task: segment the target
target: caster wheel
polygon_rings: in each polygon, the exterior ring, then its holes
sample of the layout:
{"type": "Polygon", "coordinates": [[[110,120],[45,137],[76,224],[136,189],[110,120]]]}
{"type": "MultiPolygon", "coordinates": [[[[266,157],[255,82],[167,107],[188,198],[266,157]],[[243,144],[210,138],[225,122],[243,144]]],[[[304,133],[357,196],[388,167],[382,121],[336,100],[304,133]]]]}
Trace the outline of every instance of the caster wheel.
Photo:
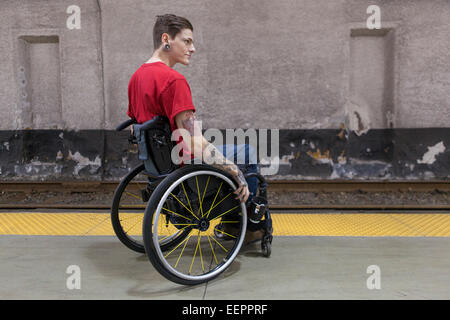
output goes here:
{"type": "Polygon", "coordinates": [[[271,254],[271,242],[269,241],[263,241],[261,244],[261,246],[262,252],[265,257],[269,257],[271,254]]]}

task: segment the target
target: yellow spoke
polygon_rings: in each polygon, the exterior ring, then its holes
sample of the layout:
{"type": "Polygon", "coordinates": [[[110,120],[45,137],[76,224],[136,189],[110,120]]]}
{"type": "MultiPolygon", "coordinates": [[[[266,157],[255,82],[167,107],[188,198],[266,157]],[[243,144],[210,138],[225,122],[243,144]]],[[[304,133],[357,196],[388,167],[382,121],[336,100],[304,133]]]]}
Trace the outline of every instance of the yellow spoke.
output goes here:
{"type": "Polygon", "coordinates": [[[223,181],[222,181],[216,194],[212,204],[207,214],[206,219],[208,218],[210,213],[212,209],[216,199],[219,193],[223,183],[223,181]]]}
{"type": "Polygon", "coordinates": [[[162,209],[166,210],[167,211],[183,218],[187,220],[191,220],[188,218],[184,217],[184,216],[170,210],[163,207],[162,209]]]}
{"type": "Polygon", "coordinates": [[[223,231],[216,228],[213,230],[216,230],[221,233],[229,236],[233,238],[236,238],[236,236],[234,236],[223,231]]]}
{"type": "Polygon", "coordinates": [[[199,218],[194,214],[192,210],[190,210],[185,206],[183,202],[178,199],[172,192],[171,194],[182,206],[192,214],[195,215],[193,216],[199,220],[199,218]]]}
{"type": "MultiPolygon", "coordinates": [[[[203,193],[202,200],[202,204],[204,199],[204,198],[207,188],[208,185],[210,180],[210,176],[208,176],[208,179],[203,193]]],[[[202,218],[203,216],[203,211],[202,213],[202,218]]]]}
{"type": "MultiPolygon", "coordinates": [[[[188,202],[189,206],[191,209],[191,211],[189,212],[193,213],[193,210],[188,197],[185,189],[184,184],[182,181],[181,184],[183,188],[184,193],[188,202]]],[[[197,216],[196,218],[198,219],[197,216]]]]}
{"type": "Polygon", "coordinates": [[[190,236],[181,242],[172,250],[166,255],[163,257],[165,258],[178,248],[181,244],[189,239],[191,235],[190,236]]]}
{"type": "Polygon", "coordinates": [[[198,235],[199,239],[195,250],[193,258],[191,264],[189,271],[189,275],[191,272],[192,268],[196,255],[197,249],[198,249],[201,236],[200,235],[200,231],[199,229],[198,235]]]}
{"type": "Polygon", "coordinates": [[[134,194],[127,191],[125,193],[136,198],[140,200],[142,200],[142,198],[134,194]]]}
{"type": "Polygon", "coordinates": [[[202,270],[204,273],[205,268],[204,270],[204,265],[202,257],[202,252],[200,242],[201,235],[200,235],[198,244],[199,246],[200,257],[202,266],[202,270]]]}
{"type": "Polygon", "coordinates": [[[212,252],[216,262],[217,265],[218,263],[218,261],[213,248],[210,240],[209,235],[206,235],[208,239],[212,252]]]}
{"type": "Polygon", "coordinates": [[[144,209],[147,207],[145,205],[141,205],[123,204],[125,205],[120,205],[119,208],[120,210],[125,209],[133,209],[137,208],[144,209]]]}
{"type": "Polygon", "coordinates": [[[182,255],[190,237],[192,236],[192,234],[186,239],[187,240],[182,242],[186,242],[185,243],[181,252],[174,267],[175,268],[176,268],[182,255]]]}
{"type": "Polygon", "coordinates": [[[212,210],[216,207],[229,196],[233,193],[231,192],[221,200],[213,207],[212,207],[211,211],[212,210]]]}
{"type": "Polygon", "coordinates": [[[195,176],[197,189],[197,192],[200,205],[201,216],[203,217],[202,202],[201,202],[199,189],[197,176],[195,176]]]}
{"type": "Polygon", "coordinates": [[[134,228],[139,222],[142,222],[140,221],[137,222],[130,228],[126,231],[124,229],[125,233],[129,234],[127,233],[134,228]]]}
{"type": "MultiPolygon", "coordinates": [[[[169,235],[159,240],[159,242],[163,241],[164,239],[168,238],[174,234],[169,234],[169,235]]],[[[186,225],[186,226],[178,230],[179,231],[181,231],[187,228],[188,228],[189,225],[186,225]]]]}
{"type": "Polygon", "coordinates": [[[138,186],[141,191],[143,189],[139,182],[136,182],[136,183],[138,186]]]}
{"type": "Polygon", "coordinates": [[[238,205],[236,206],[231,209],[230,209],[223,213],[219,215],[210,221],[215,220],[224,215],[230,211],[231,211],[239,207],[241,205],[238,205]]]}
{"type": "Polygon", "coordinates": [[[223,247],[215,238],[216,237],[212,236],[210,237],[226,252],[228,252],[228,250],[223,247]]]}

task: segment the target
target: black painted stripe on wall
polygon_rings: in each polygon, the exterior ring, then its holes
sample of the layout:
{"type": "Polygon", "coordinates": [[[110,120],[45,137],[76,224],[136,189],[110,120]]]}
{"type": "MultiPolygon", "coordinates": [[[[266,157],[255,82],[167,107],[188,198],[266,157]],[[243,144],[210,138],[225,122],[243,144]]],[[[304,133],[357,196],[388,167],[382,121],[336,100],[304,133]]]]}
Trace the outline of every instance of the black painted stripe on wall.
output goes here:
{"type": "MultiPolygon", "coordinates": [[[[279,130],[279,154],[281,161],[277,175],[268,178],[280,179],[357,180],[450,180],[450,128],[413,128],[411,129],[374,129],[361,136],[341,129],[305,130],[279,130]]],[[[104,130],[85,130],[75,131],[53,130],[22,130],[18,131],[0,131],[0,166],[1,180],[118,180],[127,173],[129,169],[139,164],[136,147],[128,143],[128,132],[119,132],[104,130]]]]}

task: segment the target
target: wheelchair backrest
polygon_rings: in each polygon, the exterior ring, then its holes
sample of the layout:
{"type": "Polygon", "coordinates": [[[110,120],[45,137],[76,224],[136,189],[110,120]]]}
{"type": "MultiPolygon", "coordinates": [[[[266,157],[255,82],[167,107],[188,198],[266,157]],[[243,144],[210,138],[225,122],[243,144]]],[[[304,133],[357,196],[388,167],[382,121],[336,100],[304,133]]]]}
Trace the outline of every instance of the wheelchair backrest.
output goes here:
{"type": "Polygon", "coordinates": [[[171,161],[171,152],[176,142],[171,141],[171,133],[169,120],[163,116],[157,116],[152,119],[142,124],[137,124],[133,125],[134,134],[136,138],[138,146],[138,158],[144,161],[146,171],[151,174],[156,176],[168,173],[176,169],[177,166],[171,161]]]}

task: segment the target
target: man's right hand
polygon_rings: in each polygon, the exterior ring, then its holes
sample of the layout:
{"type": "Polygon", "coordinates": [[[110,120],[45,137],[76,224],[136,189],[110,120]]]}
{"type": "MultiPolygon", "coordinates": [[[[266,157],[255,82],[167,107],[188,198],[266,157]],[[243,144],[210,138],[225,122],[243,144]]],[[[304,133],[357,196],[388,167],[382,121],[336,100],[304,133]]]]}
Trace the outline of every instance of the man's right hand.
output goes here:
{"type": "Polygon", "coordinates": [[[241,170],[237,169],[238,173],[236,177],[235,175],[235,179],[238,184],[238,188],[234,193],[238,196],[234,199],[239,199],[240,201],[245,203],[246,202],[248,198],[250,193],[248,187],[248,185],[243,174],[241,170]]]}
{"type": "Polygon", "coordinates": [[[204,138],[201,132],[201,128],[198,127],[197,119],[192,109],[178,113],[175,117],[175,121],[178,128],[187,130],[191,138],[191,143],[187,144],[192,155],[192,150],[202,150],[202,155],[205,162],[225,171],[231,174],[238,184],[238,188],[233,192],[237,195],[236,199],[238,199],[242,202],[246,202],[250,194],[247,183],[243,174],[236,164],[225,158],[221,152],[212,144],[204,138]]]}

